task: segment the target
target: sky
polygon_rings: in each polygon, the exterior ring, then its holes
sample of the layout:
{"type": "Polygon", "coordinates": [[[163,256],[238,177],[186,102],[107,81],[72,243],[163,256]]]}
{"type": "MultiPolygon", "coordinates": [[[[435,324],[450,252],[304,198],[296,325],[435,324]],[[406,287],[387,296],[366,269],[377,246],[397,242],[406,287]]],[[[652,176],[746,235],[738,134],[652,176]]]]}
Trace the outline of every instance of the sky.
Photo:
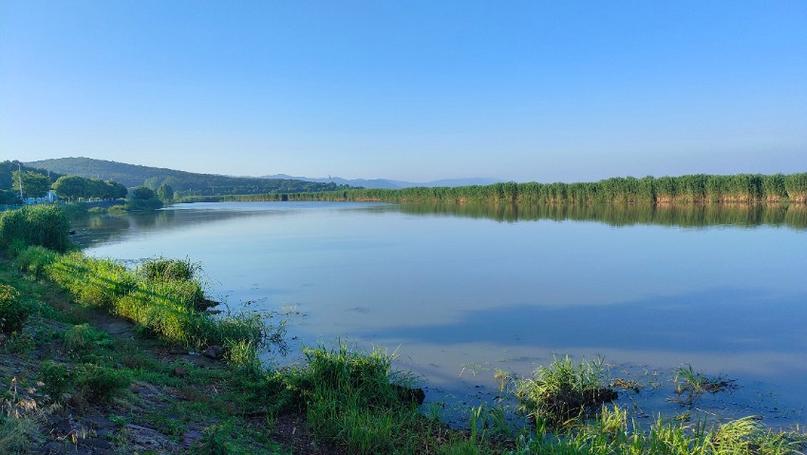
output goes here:
{"type": "Polygon", "coordinates": [[[122,1],[0,0],[0,158],[25,161],[68,156],[82,156],[195,171],[240,175],[288,174],[309,176],[380,177],[422,181],[441,178],[484,177],[522,181],[580,181],[623,175],[674,175],[687,173],[784,172],[807,171],[807,1],[437,1],[122,1]]]}

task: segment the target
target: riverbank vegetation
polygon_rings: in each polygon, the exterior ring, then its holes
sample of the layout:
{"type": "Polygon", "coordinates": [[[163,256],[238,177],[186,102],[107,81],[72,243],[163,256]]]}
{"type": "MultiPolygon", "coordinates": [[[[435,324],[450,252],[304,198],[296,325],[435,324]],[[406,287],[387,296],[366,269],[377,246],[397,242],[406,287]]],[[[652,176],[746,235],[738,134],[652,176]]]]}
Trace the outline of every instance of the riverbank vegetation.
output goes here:
{"type": "Polygon", "coordinates": [[[720,203],[746,204],[755,203],[807,202],[807,172],[787,175],[738,174],[734,175],[710,175],[702,174],[673,177],[616,177],[594,182],[568,183],[500,183],[482,186],[391,189],[348,189],[318,193],[234,195],[218,197],[188,197],[183,201],[213,201],[302,200],[347,201],[375,201],[401,203],[439,202],[459,204],[472,203],[487,203],[528,205],[533,204],[566,204],[577,205],[600,204],[697,204],[720,203]]]}
{"type": "MultiPolygon", "coordinates": [[[[259,360],[258,353],[281,342],[280,332],[255,315],[215,315],[205,310],[197,265],[187,260],[154,259],[134,268],[87,256],[53,240],[68,236],[65,224],[44,224],[40,220],[55,216],[50,206],[27,208],[23,216],[8,212],[13,230],[3,231],[0,266],[0,320],[5,321],[0,339],[0,379],[8,388],[0,415],[0,452],[206,453],[215,454],[281,453],[576,454],[795,454],[806,448],[803,433],[771,431],[754,419],[695,424],[660,419],[647,429],[639,426],[621,406],[608,404],[617,393],[600,361],[577,362],[564,357],[521,380],[502,373],[502,393],[513,390],[524,414],[534,417],[525,425],[509,424],[497,406],[473,408],[466,429],[449,429],[437,417],[419,412],[424,396],[413,377],[393,370],[391,357],[382,351],[356,352],[345,347],[306,349],[304,361],[292,367],[274,368],[259,360]],[[28,235],[26,231],[57,229],[63,232],[28,235]]],[[[681,374],[680,387],[709,388],[714,381],[689,369],[690,375],[681,374]]]]}

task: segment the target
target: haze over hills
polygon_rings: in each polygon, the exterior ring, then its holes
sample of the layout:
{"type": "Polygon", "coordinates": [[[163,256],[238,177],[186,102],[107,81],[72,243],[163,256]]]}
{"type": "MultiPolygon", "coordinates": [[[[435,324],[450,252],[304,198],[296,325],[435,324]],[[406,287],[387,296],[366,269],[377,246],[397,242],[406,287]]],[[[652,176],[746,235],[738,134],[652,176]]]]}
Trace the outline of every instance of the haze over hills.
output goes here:
{"type": "Polygon", "coordinates": [[[333,183],[358,187],[378,189],[397,189],[415,187],[453,187],[473,185],[487,185],[503,181],[498,179],[477,177],[475,178],[467,178],[445,179],[423,182],[413,182],[380,178],[372,179],[347,179],[339,177],[315,178],[308,177],[292,176],[284,174],[262,176],[265,178],[270,178],[291,179],[323,183],[333,183]]]}
{"type": "Polygon", "coordinates": [[[176,192],[186,195],[213,195],[311,192],[336,190],[343,187],[335,183],[325,183],[283,178],[237,177],[212,174],[195,173],[170,169],[138,165],[81,157],[63,158],[33,161],[25,165],[61,174],[112,180],[129,187],[144,185],[154,189],[163,184],[169,184],[176,192]]]}

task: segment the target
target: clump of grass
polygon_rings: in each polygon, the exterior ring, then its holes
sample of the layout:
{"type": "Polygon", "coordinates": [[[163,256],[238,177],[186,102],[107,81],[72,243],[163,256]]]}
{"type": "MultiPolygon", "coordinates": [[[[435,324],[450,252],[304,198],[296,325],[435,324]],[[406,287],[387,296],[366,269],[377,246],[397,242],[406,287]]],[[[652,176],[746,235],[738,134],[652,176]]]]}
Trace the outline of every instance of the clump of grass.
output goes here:
{"type": "Polygon", "coordinates": [[[678,397],[678,401],[684,404],[691,404],[704,393],[716,393],[730,388],[734,386],[734,382],[720,377],[710,377],[695,371],[691,365],[679,367],[673,378],[675,392],[678,397]]]}
{"type": "Polygon", "coordinates": [[[100,348],[109,348],[112,344],[112,340],[106,332],[96,329],[85,322],[84,324],[75,325],[65,331],[64,336],[64,344],[71,355],[78,356],[85,355],[95,351],[100,348]]]}
{"type": "Polygon", "coordinates": [[[17,267],[22,271],[39,279],[45,276],[46,267],[53,263],[56,259],[57,253],[51,250],[41,246],[24,246],[21,248],[15,248],[16,257],[15,260],[17,267]]]}
{"type": "Polygon", "coordinates": [[[543,422],[553,427],[562,427],[591,410],[617,398],[617,392],[607,385],[602,359],[575,363],[570,357],[566,356],[555,360],[548,367],[540,366],[531,378],[517,380],[515,394],[519,401],[519,409],[539,423],[543,422]]]}
{"type": "Polygon", "coordinates": [[[118,394],[130,384],[130,379],[124,372],[110,368],[92,364],[85,364],[78,367],[76,374],[76,385],[82,398],[91,403],[104,403],[110,401],[114,396],[118,394]]]}
{"type": "Polygon", "coordinates": [[[192,447],[192,453],[202,455],[250,455],[256,453],[282,453],[283,451],[273,443],[263,440],[265,439],[240,426],[232,418],[210,426],[205,429],[202,438],[192,447]],[[260,447],[256,443],[256,438],[260,443],[260,447]]]}
{"type": "Polygon", "coordinates": [[[377,350],[366,354],[351,351],[342,345],[337,349],[305,349],[307,364],[305,368],[291,372],[285,378],[288,387],[296,396],[295,401],[303,407],[307,423],[318,438],[343,447],[351,453],[415,453],[424,451],[424,447],[430,444],[439,445],[428,439],[436,424],[417,410],[417,402],[409,398],[411,381],[407,376],[393,372],[391,368],[391,357],[377,350]]]}
{"type": "Polygon", "coordinates": [[[139,271],[146,279],[163,281],[170,280],[192,280],[200,269],[200,264],[192,262],[188,259],[181,260],[158,257],[144,261],[139,267],[139,271]]]}
{"type": "Polygon", "coordinates": [[[13,287],[8,285],[0,284],[0,332],[7,334],[18,332],[21,330],[29,316],[30,312],[30,308],[20,300],[19,292],[13,287]]]}

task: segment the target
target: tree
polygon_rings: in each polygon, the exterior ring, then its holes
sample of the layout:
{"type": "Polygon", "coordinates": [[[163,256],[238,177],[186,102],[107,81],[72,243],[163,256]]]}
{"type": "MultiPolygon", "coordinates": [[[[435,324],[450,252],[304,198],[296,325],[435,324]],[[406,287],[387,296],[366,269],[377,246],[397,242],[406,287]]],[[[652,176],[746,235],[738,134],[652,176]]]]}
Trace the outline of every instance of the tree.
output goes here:
{"type": "Polygon", "coordinates": [[[87,191],[87,179],[76,176],[62,176],[53,184],[53,188],[59,197],[68,199],[69,200],[74,200],[81,197],[86,197],[87,191]]]}
{"type": "Polygon", "coordinates": [[[160,200],[165,201],[169,201],[173,200],[174,195],[174,191],[171,186],[166,184],[161,184],[157,191],[157,195],[160,200]]]}
{"type": "Polygon", "coordinates": [[[77,176],[62,176],[54,183],[53,188],[59,196],[71,200],[82,198],[117,199],[126,197],[128,191],[125,186],[116,182],[85,178],[77,176]]]}
{"type": "Polygon", "coordinates": [[[155,193],[150,189],[143,186],[132,189],[131,194],[131,199],[140,200],[144,200],[151,199],[155,198],[155,193]]]}
{"type": "Polygon", "coordinates": [[[22,174],[18,171],[13,171],[13,183],[12,190],[19,192],[20,184],[20,178],[22,181],[22,188],[24,197],[42,197],[47,194],[51,187],[51,181],[47,176],[36,172],[28,171],[23,171],[22,174]]]}

